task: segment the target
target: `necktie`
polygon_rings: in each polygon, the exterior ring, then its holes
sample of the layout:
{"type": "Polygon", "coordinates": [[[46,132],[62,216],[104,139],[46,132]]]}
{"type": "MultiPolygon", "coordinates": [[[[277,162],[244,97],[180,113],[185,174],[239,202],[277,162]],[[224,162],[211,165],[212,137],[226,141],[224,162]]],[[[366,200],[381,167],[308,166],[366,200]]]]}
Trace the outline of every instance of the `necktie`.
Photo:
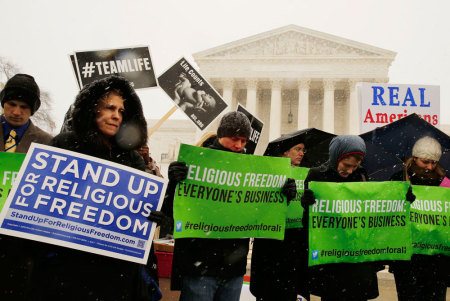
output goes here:
{"type": "Polygon", "coordinates": [[[11,130],[5,144],[5,151],[8,152],[15,152],[16,148],[16,138],[17,134],[16,133],[14,130],[11,130]]]}

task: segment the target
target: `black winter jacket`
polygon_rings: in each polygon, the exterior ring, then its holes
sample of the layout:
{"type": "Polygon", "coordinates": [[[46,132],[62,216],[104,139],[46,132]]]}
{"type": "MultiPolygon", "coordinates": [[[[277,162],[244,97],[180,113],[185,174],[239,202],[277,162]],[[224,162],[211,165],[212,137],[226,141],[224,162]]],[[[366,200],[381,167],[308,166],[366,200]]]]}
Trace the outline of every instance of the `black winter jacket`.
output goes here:
{"type": "MultiPolygon", "coordinates": [[[[383,268],[379,263],[345,263],[329,264],[309,267],[310,287],[311,294],[327,298],[339,300],[363,300],[375,298],[379,295],[377,279],[377,271],[383,268]]],[[[328,162],[321,166],[310,169],[307,177],[305,181],[305,188],[308,188],[309,182],[313,181],[322,182],[358,182],[365,181],[367,177],[364,169],[359,168],[346,178],[340,176],[336,169],[330,167],[328,162]]],[[[308,227],[309,211],[305,209],[303,221],[305,229],[308,227]]]]}
{"type": "Polygon", "coordinates": [[[296,228],[294,229],[286,229],[285,232],[284,240],[265,239],[261,238],[255,238],[252,253],[251,267],[250,290],[253,295],[260,298],[271,300],[295,300],[298,293],[309,300],[309,292],[307,286],[307,270],[308,266],[307,257],[307,234],[304,228],[296,228]]]}
{"type": "MultiPolygon", "coordinates": [[[[133,150],[145,144],[147,140],[147,127],[140,100],[129,82],[124,78],[117,76],[111,76],[84,86],[77,96],[73,106],[72,123],[73,132],[59,134],[51,141],[50,145],[103,159],[121,164],[144,171],[145,163],[138,153],[133,150]],[[104,143],[104,138],[97,125],[96,106],[106,93],[118,89],[124,101],[125,110],[119,130],[110,142],[111,146],[104,143]]],[[[48,244],[41,244],[40,248],[36,250],[39,259],[36,264],[33,274],[33,300],[141,300],[147,294],[142,275],[143,265],[113,258],[48,244]]]]}
{"type": "MultiPolygon", "coordinates": [[[[259,238],[254,239],[251,262],[250,290],[253,295],[264,300],[296,300],[298,294],[309,300],[309,294],[307,286],[308,255],[307,254],[308,240],[307,231],[303,228],[293,228],[289,229],[285,229],[284,239],[282,240],[259,238]]],[[[301,202],[299,197],[290,202],[301,202]]]]}
{"type": "MultiPolygon", "coordinates": [[[[181,289],[181,280],[183,276],[206,276],[230,278],[242,276],[246,273],[247,256],[249,249],[249,238],[237,239],[215,239],[193,238],[183,238],[175,240],[174,252],[172,270],[171,289],[176,290],[181,289]]],[[[231,151],[219,144],[217,138],[214,143],[208,148],[224,151],[231,151]]],[[[171,205],[166,207],[173,207],[174,188],[168,193],[172,194],[166,198],[167,202],[171,205]]]]}
{"type": "MultiPolygon", "coordinates": [[[[39,249],[39,259],[36,264],[33,276],[33,300],[139,300],[142,281],[140,273],[143,266],[135,263],[63,247],[42,243],[39,249]]],[[[90,149],[88,145],[77,139],[73,132],[56,135],[49,145],[94,156],[141,170],[145,169],[144,161],[136,151],[125,151],[115,147],[108,150],[90,149]]]]}

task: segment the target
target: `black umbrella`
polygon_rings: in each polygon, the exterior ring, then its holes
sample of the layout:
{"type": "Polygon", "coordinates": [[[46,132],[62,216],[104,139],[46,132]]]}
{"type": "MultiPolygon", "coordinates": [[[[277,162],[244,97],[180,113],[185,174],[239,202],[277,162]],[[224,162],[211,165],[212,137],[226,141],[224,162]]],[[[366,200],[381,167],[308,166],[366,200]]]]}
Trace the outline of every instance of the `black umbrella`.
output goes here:
{"type": "Polygon", "coordinates": [[[302,167],[312,167],[317,166],[327,161],[329,156],[329,143],[336,135],[313,128],[308,128],[301,130],[286,134],[274,140],[269,143],[264,154],[266,156],[279,156],[284,152],[290,149],[291,147],[300,143],[304,143],[307,151],[302,161],[302,167]]]}
{"type": "Polygon", "coordinates": [[[416,114],[412,114],[406,117],[382,127],[376,129],[360,135],[366,143],[367,149],[367,154],[363,164],[367,171],[371,180],[377,180],[381,181],[388,180],[393,174],[401,169],[404,161],[412,155],[412,149],[416,141],[425,136],[429,136],[439,141],[442,147],[443,153],[439,162],[448,175],[450,167],[450,141],[449,136],[421,118],[416,114]]]}

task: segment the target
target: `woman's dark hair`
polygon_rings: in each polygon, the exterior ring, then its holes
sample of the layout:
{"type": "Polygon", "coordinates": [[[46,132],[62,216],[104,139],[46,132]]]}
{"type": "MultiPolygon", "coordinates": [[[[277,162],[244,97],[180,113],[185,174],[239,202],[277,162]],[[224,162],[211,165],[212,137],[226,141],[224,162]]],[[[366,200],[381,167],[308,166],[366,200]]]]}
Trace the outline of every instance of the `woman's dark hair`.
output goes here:
{"type": "Polygon", "coordinates": [[[98,103],[112,92],[118,93],[123,98],[125,111],[119,132],[114,136],[116,144],[123,149],[137,149],[147,143],[147,124],[144,116],[141,102],[138,96],[128,80],[119,76],[113,75],[106,78],[95,81],[90,84],[85,86],[79,93],[76,98],[74,105],[72,124],[73,131],[80,139],[98,146],[104,144],[103,139],[99,138],[101,134],[96,123],[96,107],[98,103]]]}

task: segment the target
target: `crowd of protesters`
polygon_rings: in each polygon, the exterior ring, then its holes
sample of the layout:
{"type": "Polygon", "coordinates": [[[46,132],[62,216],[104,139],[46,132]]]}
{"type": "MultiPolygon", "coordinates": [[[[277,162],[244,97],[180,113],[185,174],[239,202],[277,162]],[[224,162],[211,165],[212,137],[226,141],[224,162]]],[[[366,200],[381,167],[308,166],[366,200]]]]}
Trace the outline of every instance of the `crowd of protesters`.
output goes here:
{"type": "MultiPolygon", "coordinates": [[[[130,83],[122,77],[112,76],[96,81],[83,87],[76,97],[61,133],[53,137],[33,124],[30,118],[40,107],[40,90],[33,77],[25,74],[17,74],[8,81],[0,95],[3,112],[0,125],[0,151],[26,153],[32,142],[48,145],[88,155],[124,165],[162,177],[155,161],[150,157],[147,142],[147,125],[140,99],[130,83]]],[[[298,294],[309,301],[310,295],[320,296],[322,300],[369,300],[379,296],[377,272],[385,268],[381,262],[339,263],[308,267],[308,231],[309,207],[316,202],[314,191],[308,188],[309,182],[367,182],[368,177],[362,165],[367,153],[364,141],[356,135],[339,135],[330,141],[328,162],[310,169],[305,181],[305,189],[301,199],[296,200],[297,188],[294,179],[288,178],[281,190],[288,204],[299,200],[304,208],[302,227],[286,229],[283,240],[254,238],[251,265],[250,290],[257,300],[297,300],[298,294]]],[[[159,300],[162,296],[158,287],[157,264],[153,249],[146,265],[139,264],[86,252],[4,235],[0,235],[0,300],[159,300]]],[[[189,301],[218,300],[239,300],[246,271],[250,242],[250,238],[232,239],[179,238],[175,240],[171,284],[172,290],[181,290],[180,300],[189,301]]],[[[445,300],[449,279],[449,260],[447,256],[413,255],[410,261],[395,261],[388,265],[394,274],[399,300],[445,300]]],[[[392,180],[407,181],[414,185],[439,186],[446,176],[445,171],[438,163],[442,153],[441,145],[435,138],[425,137],[416,142],[402,171],[392,176],[392,180]]],[[[216,132],[207,134],[196,146],[220,151],[245,154],[245,147],[251,133],[250,121],[242,112],[230,112],[222,116],[216,132]]],[[[173,205],[176,185],[187,178],[188,168],[186,162],[176,161],[169,165],[168,174],[169,182],[161,211],[151,212],[148,218],[163,228],[165,233],[173,233],[173,205]]],[[[283,145],[275,156],[289,158],[292,168],[301,167],[308,145],[300,139],[283,145]]],[[[410,202],[415,201],[411,186],[404,198],[410,202]]]]}

